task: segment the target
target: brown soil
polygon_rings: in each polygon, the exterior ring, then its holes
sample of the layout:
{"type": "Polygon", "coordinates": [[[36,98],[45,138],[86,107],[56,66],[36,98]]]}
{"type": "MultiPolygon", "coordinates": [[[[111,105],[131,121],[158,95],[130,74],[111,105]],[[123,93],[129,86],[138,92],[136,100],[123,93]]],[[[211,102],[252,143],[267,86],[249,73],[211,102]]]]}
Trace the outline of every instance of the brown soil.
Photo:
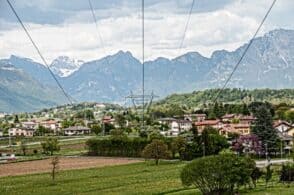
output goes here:
{"type": "MultiPolygon", "coordinates": [[[[97,167],[101,167],[115,165],[129,164],[130,163],[140,162],[141,160],[130,159],[126,158],[118,158],[96,157],[61,157],[60,160],[59,166],[59,170],[81,169],[97,167]]],[[[51,161],[51,159],[46,159],[44,160],[40,160],[23,162],[3,164],[0,164],[0,177],[7,176],[22,175],[35,173],[50,172],[52,168],[51,161]]]]}

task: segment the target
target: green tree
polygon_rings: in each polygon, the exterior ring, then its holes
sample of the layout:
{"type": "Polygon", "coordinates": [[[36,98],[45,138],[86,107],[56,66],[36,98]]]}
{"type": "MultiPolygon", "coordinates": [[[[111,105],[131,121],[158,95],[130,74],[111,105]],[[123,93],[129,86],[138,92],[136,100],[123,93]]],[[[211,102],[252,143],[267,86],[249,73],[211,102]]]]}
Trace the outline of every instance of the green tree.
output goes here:
{"type": "Polygon", "coordinates": [[[115,119],[117,123],[120,127],[120,128],[124,128],[126,124],[126,119],[124,115],[122,114],[117,114],[115,117],[115,119]]]}
{"type": "Polygon", "coordinates": [[[262,143],[263,150],[265,151],[266,143],[269,149],[270,148],[274,148],[278,139],[277,133],[273,126],[272,114],[271,113],[268,107],[264,104],[256,105],[258,106],[253,109],[254,110],[253,115],[254,115],[256,119],[252,124],[251,129],[253,134],[257,135],[259,139],[262,143]]]}
{"type": "Polygon", "coordinates": [[[266,185],[267,187],[269,182],[272,178],[273,170],[271,169],[271,165],[270,164],[266,166],[265,179],[266,185]]]}
{"type": "Polygon", "coordinates": [[[180,159],[184,159],[185,149],[186,151],[187,142],[185,138],[180,136],[179,136],[175,138],[174,138],[171,144],[171,147],[172,157],[175,158],[175,154],[178,153],[180,158],[180,159]]]}
{"type": "Polygon", "coordinates": [[[168,146],[161,140],[154,139],[152,142],[145,147],[142,153],[142,156],[146,159],[153,159],[155,160],[155,164],[158,165],[160,159],[168,158],[169,157],[168,146]]]}
{"type": "Polygon", "coordinates": [[[20,144],[20,147],[22,151],[24,156],[26,156],[27,146],[25,142],[24,141],[23,139],[20,144]]]}
{"type": "Polygon", "coordinates": [[[243,157],[239,157],[234,154],[220,154],[222,155],[204,157],[194,160],[190,163],[185,166],[181,173],[181,180],[184,185],[189,186],[193,185],[200,190],[204,194],[211,195],[218,194],[216,195],[230,194],[234,194],[235,188],[244,185],[249,184],[251,179],[251,175],[253,171],[256,166],[254,160],[247,158],[243,157]]]}
{"type": "Polygon", "coordinates": [[[18,115],[15,115],[14,122],[15,123],[19,123],[20,122],[19,119],[18,115]]]}
{"type": "Polygon", "coordinates": [[[59,151],[60,149],[59,143],[57,139],[58,138],[47,138],[46,141],[42,142],[41,143],[44,153],[48,154],[48,153],[52,156],[54,152],[55,151],[59,151]]]}
{"type": "Polygon", "coordinates": [[[97,125],[92,125],[91,127],[91,131],[95,133],[97,135],[99,135],[102,131],[102,130],[101,126],[97,125]]]}

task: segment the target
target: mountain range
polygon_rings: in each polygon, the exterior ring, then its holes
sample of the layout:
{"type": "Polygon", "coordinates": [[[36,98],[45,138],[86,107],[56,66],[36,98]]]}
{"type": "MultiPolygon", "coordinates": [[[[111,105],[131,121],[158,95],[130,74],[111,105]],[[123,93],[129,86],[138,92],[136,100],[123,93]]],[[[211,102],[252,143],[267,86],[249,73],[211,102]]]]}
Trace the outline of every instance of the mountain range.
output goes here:
{"type": "MultiPolygon", "coordinates": [[[[141,93],[142,79],[142,63],[129,52],[119,51],[117,54],[107,56],[101,59],[87,62],[79,60],[74,60],[64,56],[59,57],[50,64],[51,69],[67,92],[71,96],[79,101],[92,101],[122,103],[124,101],[124,97],[132,91],[135,93],[141,93]]],[[[220,50],[215,52],[209,57],[205,57],[197,52],[190,52],[178,57],[171,59],[160,57],[154,60],[145,62],[145,90],[147,94],[153,92],[161,98],[173,93],[181,93],[212,88],[218,88],[222,86],[241,56],[248,43],[247,43],[233,51],[220,50]]],[[[227,87],[233,88],[245,88],[249,89],[258,88],[271,88],[275,89],[286,88],[293,88],[294,84],[294,30],[277,29],[269,32],[262,36],[255,39],[239,67],[233,76],[227,87]]],[[[12,55],[9,59],[4,59],[0,60],[1,69],[0,70],[1,77],[0,92],[0,112],[7,112],[30,111],[55,104],[65,103],[65,100],[55,82],[49,73],[47,67],[28,58],[23,58],[12,55]],[[17,87],[19,81],[25,86],[34,86],[35,93],[25,92],[17,87]],[[28,102],[32,102],[24,107],[18,106],[28,102]],[[6,81],[5,85],[2,84],[2,80],[6,81]],[[10,95],[9,91],[17,94],[10,95]],[[33,100],[38,99],[34,105],[33,100]]]]}

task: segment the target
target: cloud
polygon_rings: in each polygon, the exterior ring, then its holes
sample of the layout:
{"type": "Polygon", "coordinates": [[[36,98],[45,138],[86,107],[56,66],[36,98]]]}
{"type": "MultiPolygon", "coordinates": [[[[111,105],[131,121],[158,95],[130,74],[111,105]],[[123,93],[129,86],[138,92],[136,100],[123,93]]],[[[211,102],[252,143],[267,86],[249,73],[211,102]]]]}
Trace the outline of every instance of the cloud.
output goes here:
{"type": "MultiPolygon", "coordinates": [[[[40,3],[36,0],[28,1],[21,0],[14,3],[35,41],[39,46],[43,54],[49,63],[58,56],[65,55],[86,61],[100,58],[106,55],[113,54],[120,50],[131,51],[136,58],[141,59],[141,37],[142,33],[141,24],[141,12],[140,1],[120,1],[116,0],[106,1],[93,1],[98,21],[98,28],[103,38],[105,49],[102,48],[95,25],[86,1],[75,0],[71,1],[47,0],[40,3]]],[[[160,1],[148,0],[146,4],[145,20],[145,43],[146,59],[153,59],[161,56],[172,58],[189,51],[197,51],[206,56],[210,56],[213,51],[223,49],[232,50],[249,41],[267,10],[271,1],[267,0],[256,1],[242,0],[224,0],[196,1],[184,43],[183,48],[179,48],[180,42],[182,38],[187,16],[192,0],[171,1],[165,0],[160,1]]],[[[40,60],[37,54],[7,6],[1,6],[0,17],[0,43],[1,47],[0,54],[1,58],[7,57],[13,54],[40,60]]],[[[259,35],[275,28],[294,28],[292,22],[294,18],[292,11],[294,2],[289,0],[278,1],[259,35]]],[[[1,0],[1,4],[6,3],[1,0]]]]}

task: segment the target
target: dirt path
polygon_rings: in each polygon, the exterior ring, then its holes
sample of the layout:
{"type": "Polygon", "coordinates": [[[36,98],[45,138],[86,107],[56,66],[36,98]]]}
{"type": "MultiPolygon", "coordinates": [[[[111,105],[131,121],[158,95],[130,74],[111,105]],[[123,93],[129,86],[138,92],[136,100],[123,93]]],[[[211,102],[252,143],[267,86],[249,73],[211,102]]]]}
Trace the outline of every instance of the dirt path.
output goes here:
{"type": "MultiPolygon", "coordinates": [[[[128,163],[142,162],[139,160],[125,158],[121,158],[89,157],[61,157],[60,160],[59,166],[59,170],[81,169],[88,168],[99,167],[115,165],[130,164],[128,163]]],[[[22,175],[35,173],[50,172],[52,165],[49,163],[51,163],[51,159],[46,159],[44,160],[40,160],[16,163],[0,164],[0,177],[7,176],[22,175]]]]}

